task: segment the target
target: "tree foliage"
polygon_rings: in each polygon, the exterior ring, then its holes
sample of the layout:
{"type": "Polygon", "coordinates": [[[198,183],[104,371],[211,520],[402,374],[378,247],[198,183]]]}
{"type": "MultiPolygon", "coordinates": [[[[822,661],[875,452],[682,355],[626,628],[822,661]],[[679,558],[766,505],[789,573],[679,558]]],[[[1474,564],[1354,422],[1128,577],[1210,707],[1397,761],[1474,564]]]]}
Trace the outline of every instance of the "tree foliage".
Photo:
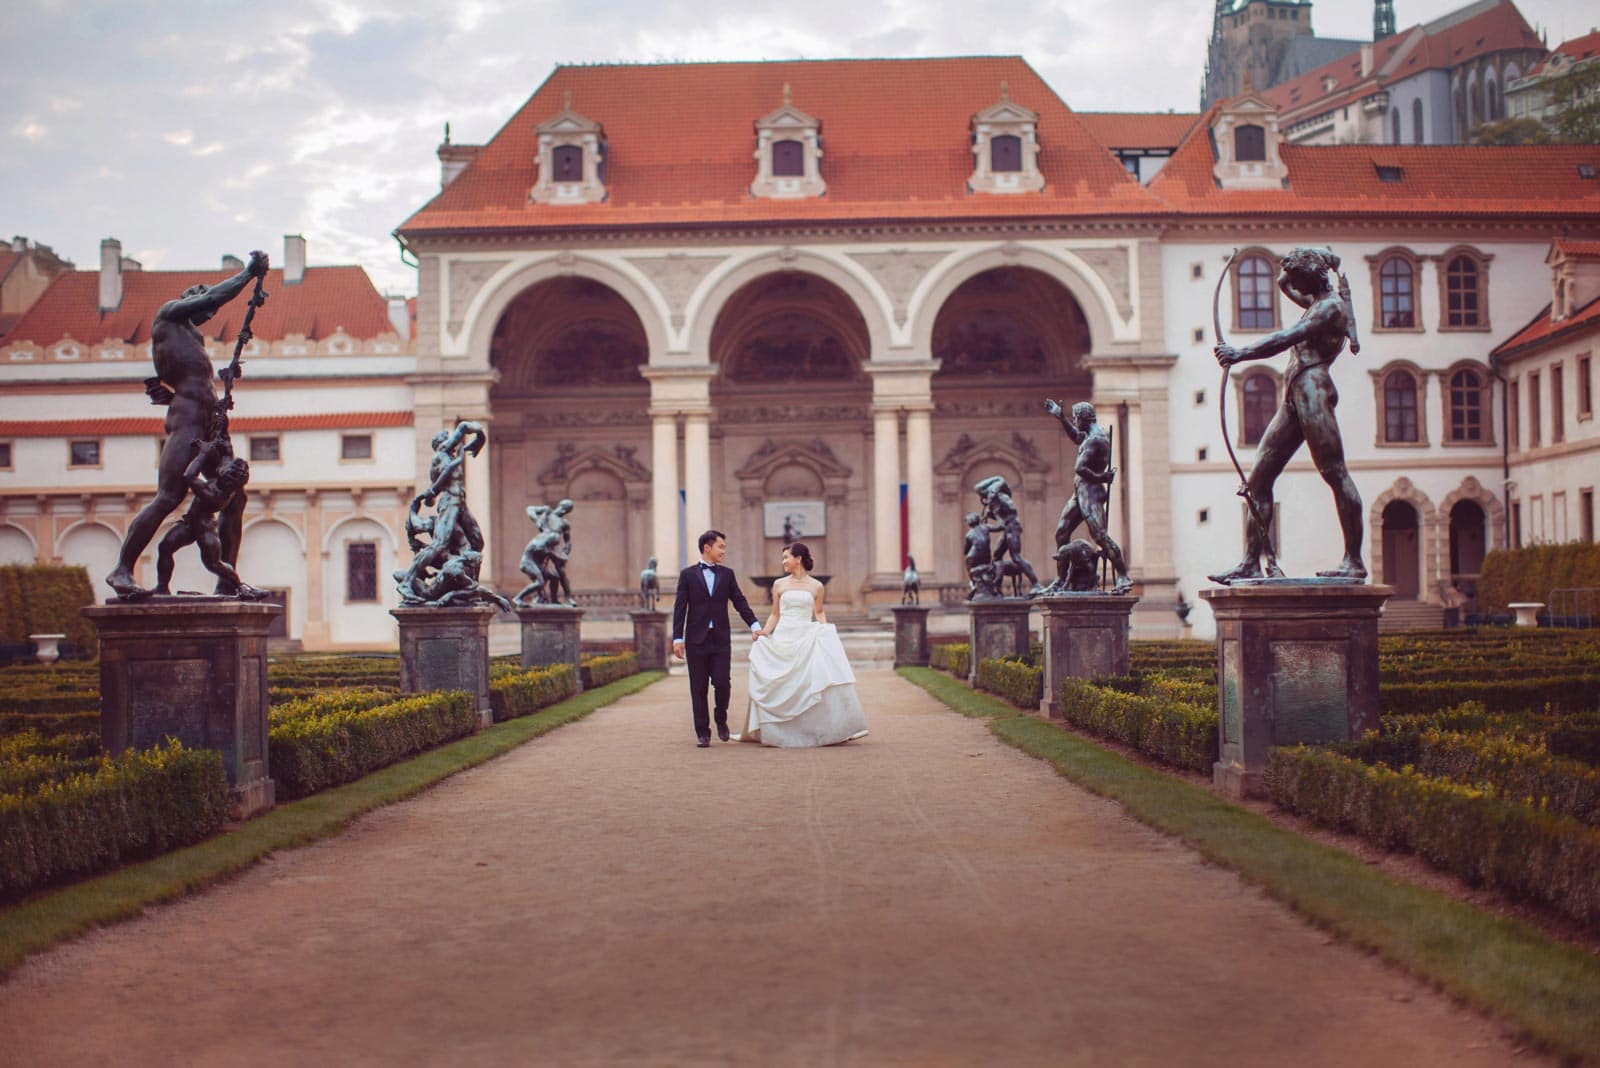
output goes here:
{"type": "Polygon", "coordinates": [[[1545,86],[1553,112],[1549,120],[1557,141],[1567,143],[1600,144],[1600,62],[1573,65],[1568,71],[1547,81],[1545,86]]]}
{"type": "Polygon", "coordinates": [[[1531,117],[1520,117],[1483,123],[1473,128],[1470,135],[1471,143],[1475,145],[1506,145],[1545,144],[1553,141],[1552,133],[1541,120],[1531,117]]]}

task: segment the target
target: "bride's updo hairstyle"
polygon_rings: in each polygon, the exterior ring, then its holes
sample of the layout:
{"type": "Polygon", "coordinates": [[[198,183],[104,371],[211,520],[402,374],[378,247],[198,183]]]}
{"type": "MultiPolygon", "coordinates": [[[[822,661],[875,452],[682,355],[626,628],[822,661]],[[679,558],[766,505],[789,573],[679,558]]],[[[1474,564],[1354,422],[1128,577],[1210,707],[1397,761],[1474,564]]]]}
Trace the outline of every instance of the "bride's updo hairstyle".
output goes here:
{"type": "Polygon", "coordinates": [[[811,572],[814,566],[812,557],[809,549],[804,543],[796,542],[786,546],[786,551],[793,557],[799,560],[807,573],[811,572]]]}

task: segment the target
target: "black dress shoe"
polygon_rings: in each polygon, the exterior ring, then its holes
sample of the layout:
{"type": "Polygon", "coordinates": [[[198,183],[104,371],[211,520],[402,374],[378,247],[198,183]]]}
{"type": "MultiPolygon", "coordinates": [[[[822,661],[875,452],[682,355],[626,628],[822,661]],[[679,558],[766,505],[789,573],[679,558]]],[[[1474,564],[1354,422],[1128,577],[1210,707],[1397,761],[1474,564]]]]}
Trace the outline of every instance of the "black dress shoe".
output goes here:
{"type": "Polygon", "coordinates": [[[710,739],[708,735],[703,736],[698,736],[697,743],[697,747],[702,748],[708,748],[710,744],[710,739]]]}
{"type": "Polygon", "coordinates": [[[728,727],[720,724],[717,728],[717,734],[720,741],[727,742],[730,740],[730,733],[728,727]]]}

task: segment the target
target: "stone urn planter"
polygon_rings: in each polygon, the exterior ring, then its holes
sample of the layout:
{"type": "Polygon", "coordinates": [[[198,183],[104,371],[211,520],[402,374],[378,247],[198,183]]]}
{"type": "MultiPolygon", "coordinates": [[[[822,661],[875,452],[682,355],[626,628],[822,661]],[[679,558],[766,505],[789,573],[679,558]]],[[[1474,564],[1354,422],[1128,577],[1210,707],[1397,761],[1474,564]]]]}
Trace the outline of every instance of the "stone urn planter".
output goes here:
{"type": "Polygon", "coordinates": [[[66,640],[66,634],[30,634],[28,639],[35,643],[36,649],[35,655],[39,662],[46,665],[52,664],[60,658],[59,642],[66,640]]]}

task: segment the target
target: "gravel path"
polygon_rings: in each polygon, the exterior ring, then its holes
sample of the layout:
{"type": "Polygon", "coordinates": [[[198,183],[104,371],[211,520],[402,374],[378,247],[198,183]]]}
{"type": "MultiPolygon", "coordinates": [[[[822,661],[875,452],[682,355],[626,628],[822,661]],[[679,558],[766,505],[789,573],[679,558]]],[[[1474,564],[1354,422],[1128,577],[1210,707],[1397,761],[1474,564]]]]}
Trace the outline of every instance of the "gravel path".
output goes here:
{"type": "Polygon", "coordinates": [[[872,735],[843,747],[788,752],[734,744],[695,749],[684,679],[678,675],[407,801],[365,816],[340,837],[275,857],[223,886],[35,957],[0,988],[0,1063],[23,1065],[165,1064],[1130,1065],[1496,1065],[1537,1062],[1502,1036],[1502,1029],[1360,952],[1330,941],[1276,903],[990,736],[888,671],[860,676],[872,735]]]}

